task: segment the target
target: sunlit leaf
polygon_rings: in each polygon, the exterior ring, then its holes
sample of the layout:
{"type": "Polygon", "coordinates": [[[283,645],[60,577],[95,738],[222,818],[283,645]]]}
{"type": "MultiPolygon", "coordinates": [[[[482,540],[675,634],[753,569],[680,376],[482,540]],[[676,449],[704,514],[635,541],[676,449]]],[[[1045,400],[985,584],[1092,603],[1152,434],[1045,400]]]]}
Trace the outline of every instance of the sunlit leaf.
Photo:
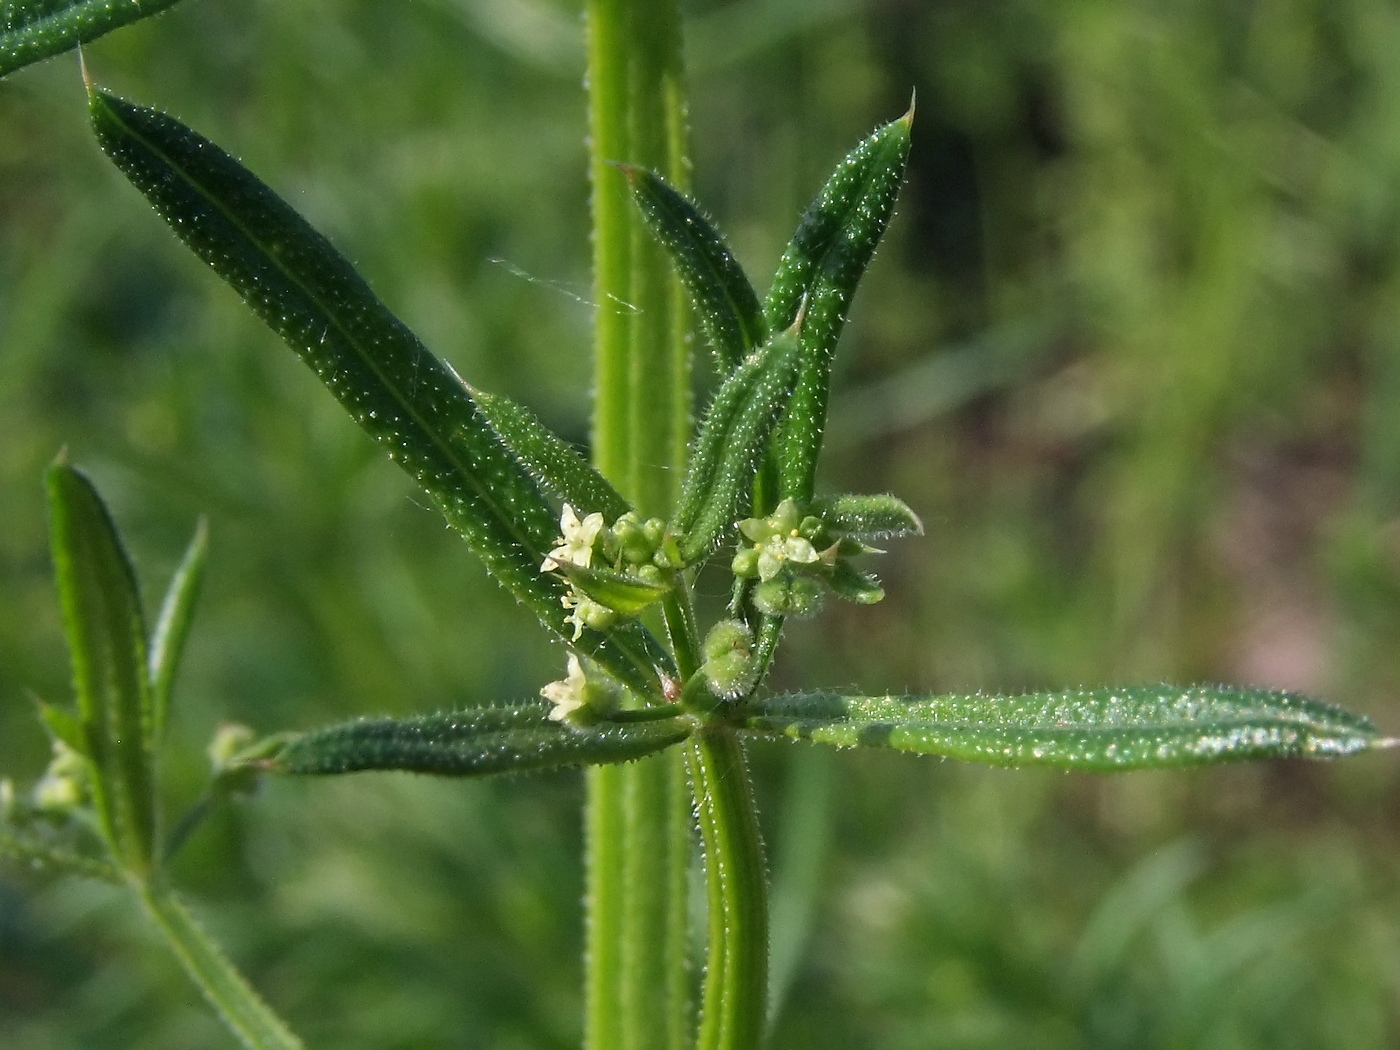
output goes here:
{"type": "Polygon", "coordinates": [[[740,362],[768,339],[768,328],[755,291],[718,231],[693,203],[651,171],[625,164],[622,168],[649,228],[668,251],[714,351],[717,373],[727,377],[740,362]]]}
{"type": "Polygon", "coordinates": [[[1382,740],[1368,720],[1330,705],[1288,693],[1234,688],[1157,686],[1116,689],[1086,689],[999,697],[979,694],[923,697],[847,696],[826,692],[790,694],[750,703],[742,727],[764,735],[816,741],[843,747],[880,747],[1002,765],[1049,765],[1072,769],[1106,771],[1201,764],[1234,759],[1280,757],[1338,757],[1392,744],[1382,740]]]}
{"type": "Polygon", "coordinates": [[[242,295],[249,307],[296,351],[361,427],[421,485],[498,581],[532,610],[549,629],[630,686],[644,692],[656,691],[655,668],[665,657],[635,624],[604,634],[588,630],[576,642],[563,605],[564,581],[538,570],[559,531],[554,511],[527,471],[484,418],[457,373],[431,353],[377,297],[344,257],[280,198],[224,151],[167,115],[94,90],[90,102],[93,125],[102,148],[191,249],[242,295]]]}
{"type": "Polygon", "coordinates": [[[696,562],[711,552],[742,514],[770,436],[789,401],[801,349],[794,334],[783,331],[735,370],[719,389],[696,438],[675,521],[676,529],[682,536],[680,551],[687,564],[696,562]]]}
{"type": "Polygon", "coordinates": [[[491,394],[473,388],[471,393],[484,417],[544,491],[584,513],[601,512],[607,522],[612,522],[632,508],[625,498],[576,450],[544,425],[529,408],[501,395],[491,394]]]}
{"type": "Polygon", "coordinates": [[[795,393],[775,443],[780,476],[780,497],[807,503],[812,498],[816,464],[824,432],[833,355],[855,291],[888,224],[908,158],[913,109],[903,117],[878,129],[842,161],[805,213],[781,261],[763,308],[771,329],[778,332],[791,326],[801,314],[801,338],[804,351],[795,393]]]}

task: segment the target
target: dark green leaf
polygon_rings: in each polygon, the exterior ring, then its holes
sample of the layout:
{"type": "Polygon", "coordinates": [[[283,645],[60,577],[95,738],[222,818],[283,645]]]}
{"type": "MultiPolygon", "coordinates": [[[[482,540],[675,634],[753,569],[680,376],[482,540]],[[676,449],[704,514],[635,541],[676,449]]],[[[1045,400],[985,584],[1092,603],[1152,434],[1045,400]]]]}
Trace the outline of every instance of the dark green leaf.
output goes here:
{"type": "Polygon", "coordinates": [[[1338,757],[1388,745],[1367,720],[1333,706],[1288,693],[1221,687],[1161,687],[1055,691],[1017,696],[953,695],[927,697],[843,696],[832,693],[789,694],[749,704],[742,727],[764,735],[804,739],[846,747],[883,747],[1007,766],[1040,764],[1080,770],[1107,771],[1201,764],[1236,759],[1274,757],[1338,757]]]}
{"type": "Polygon", "coordinates": [[[790,398],[801,347],[794,333],[782,332],[746,361],[722,384],[699,431],[684,482],[676,520],[676,531],[683,536],[680,549],[683,560],[690,565],[706,557],[741,517],[768,440],[790,398]]]}
{"type": "MultiPolygon", "coordinates": [[[[243,296],[246,303],[302,357],[357,423],[422,486],[492,574],[558,636],[569,642],[573,632],[563,605],[564,581],[538,569],[559,531],[553,510],[525,469],[484,418],[457,374],[435,356],[381,303],[347,261],[282,200],[220,148],[164,114],[94,91],[90,99],[93,124],[101,146],[188,246],[243,296]]],[[[634,625],[604,635],[589,630],[573,645],[626,684],[642,692],[655,692],[659,647],[634,625]]]]}
{"type": "Polygon", "coordinates": [[[508,398],[471,388],[471,394],[483,416],[543,490],[573,507],[581,515],[596,511],[602,513],[606,522],[611,523],[631,509],[630,505],[604,477],[570,445],[542,424],[530,409],[508,398]]]}
{"type": "Polygon", "coordinates": [[[157,748],[162,738],[174,681],[187,637],[203,574],[207,554],[208,536],[207,522],[202,517],[197,524],[189,545],[167,589],[151,642],[149,658],[149,674],[152,691],[152,738],[157,748]]]}
{"type": "Polygon", "coordinates": [[[71,657],[78,711],[94,773],[92,792],[101,828],[114,854],[134,871],[147,871],[153,856],[157,821],[151,740],[151,695],[146,673],[146,635],[134,575],[113,523],[93,484],[61,458],[46,473],[56,580],[71,657]]]}
{"type": "Polygon", "coordinates": [[[177,0],[3,0],[0,4],[0,76],[97,38],[112,30],[153,15],[173,5],[177,0]]]}
{"type": "Polygon", "coordinates": [[[728,376],[740,362],[768,339],[768,328],[759,301],[748,279],[716,229],[694,204],[653,172],[633,165],[621,165],[649,228],[668,251],[715,352],[717,373],[722,377],[728,376]]]}
{"type": "Polygon", "coordinates": [[[776,443],[780,475],[780,497],[809,503],[825,424],[832,360],[852,296],[888,224],[907,161],[913,112],[879,129],[847,155],[809,207],[783,257],[765,303],[764,312],[772,331],[787,329],[801,316],[801,340],[805,350],[793,398],[776,443]]]}
{"type": "Polygon", "coordinates": [[[598,724],[588,728],[578,728],[549,720],[550,705],[540,701],[509,707],[490,707],[412,718],[362,720],[313,731],[291,741],[267,766],[271,771],[293,774],[331,774],[370,770],[398,770],[458,776],[547,769],[629,761],[661,750],[689,736],[690,725],[674,718],[655,721],[598,724]]]}
{"type": "Polygon", "coordinates": [[[845,495],[814,501],[809,509],[810,513],[820,518],[827,529],[838,535],[863,540],[923,534],[923,526],[916,514],[902,501],[892,495],[880,495],[845,495]]]}

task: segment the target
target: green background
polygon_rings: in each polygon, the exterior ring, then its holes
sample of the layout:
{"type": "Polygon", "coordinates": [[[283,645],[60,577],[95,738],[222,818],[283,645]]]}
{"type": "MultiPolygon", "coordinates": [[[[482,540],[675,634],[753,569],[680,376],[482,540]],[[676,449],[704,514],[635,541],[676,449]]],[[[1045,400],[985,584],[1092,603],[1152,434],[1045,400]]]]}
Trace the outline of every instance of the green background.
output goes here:
{"type": "MultiPolygon", "coordinates": [[[[1400,727],[1400,13],[1388,0],[998,0],[756,0],[688,5],[695,190],[761,288],[803,206],[844,151],[919,95],[910,172],[894,225],[861,290],[842,346],[823,490],[896,491],[922,515],[929,533],[881,559],[888,600],[872,609],[838,606],[791,631],[775,683],[934,691],[1212,679],[1303,690],[1370,714],[1388,734],[1400,727]]],[[[15,74],[0,89],[0,765],[23,791],[48,757],[26,693],[67,698],[66,657],[49,572],[40,472],[61,445],[97,479],[129,541],[153,606],[199,512],[212,519],[211,571],[177,695],[165,775],[172,811],[198,796],[208,736],[226,719],[274,732],[367,713],[426,711],[533,693],[564,661],[302,367],[162,225],[92,143],[72,55],[15,74]]],[[[837,754],[771,744],[753,749],[775,879],[775,967],[783,993],[777,1048],[1383,1048],[1400,1044],[1400,787],[1390,757],[1104,777],[984,769],[904,756],[837,754]]],[[[473,384],[525,400],[569,440],[587,441],[590,321],[580,12],[566,0],[200,0],[87,47],[95,79],[115,92],[167,110],[231,150],[331,237],[399,315],[473,384]]],[[[201,828],[175,867],[199,914],[313,1048],[576,1047],[581,1023],[579,775],[462,783],[389,776],[272,783],[201,828]]],[[[11,1049],[233,1046],[120,893],[69,881],[45,885],[10,869],[0,876],[0,1046],[11,1049]]]]}

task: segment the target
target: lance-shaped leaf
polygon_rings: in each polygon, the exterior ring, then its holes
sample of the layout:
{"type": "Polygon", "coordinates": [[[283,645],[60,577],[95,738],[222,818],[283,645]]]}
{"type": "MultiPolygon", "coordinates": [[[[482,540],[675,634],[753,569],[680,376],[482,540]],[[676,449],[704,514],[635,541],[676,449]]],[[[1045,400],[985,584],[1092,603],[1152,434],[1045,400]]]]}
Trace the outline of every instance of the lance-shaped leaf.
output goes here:
{"type": "Polygon", "coordinates": [[[860,495],[848,494],[814,501],[808,511],[822,520],[823,524],[830,532],[860,540],[891,538],[909,535],[923,535],[922,522],[905,503],[892,495],[860,495]]]}
{"type": "Polygon", "coordinates": [[[613,522],[632,508],[607,479],[570,445],[543,424],[531,410],[507,397],[469,388],[477,406],[488,422],[544,491],[584,513],[601,512],[606,522],[613,522]]]}
{"type": "Polygon", "coordinates": [[[689,736],[691,725],[674,717],[654,721],[604,722],[583,729],[550,720],[550,704],[532,702],[515,706],[490,707],[402,719],[370,719],[326,727],[295,738],[263,765],[270,771],[292,774],[333,774],[372,770],[398,770],[456,776],[528,771],[628,761],[657,752],[689,736]]]}
{"type": "Polygon", "coordinates": [[[652,171],[631,165],[620,165],[650,230],[669,253],[715,353],[716,370],[721,377],[728,376],[739,363],[768,339],[768,327],[755,291],[718,231],[694,204],[652,171]]]}
{"type": "Polygon", "coordinates": [[[908,157],[913,108],[905,116],[877,130],[844,159],[807,210],[781,261],[763,309],[772,330],[784,330],[800,317],[804,355],[793,399],[776,444],[780,476],[780,497],[809,503],[825,424],[833,355],[853,294],[889,222],[908,157]]]}
{"type": "Polygon", "coordinates": [[[177,0],[0,0],[0,76],[97,38],[112,30],[153,15],[173,5],[177,0]]]}
{"type": "Polygon", "coordinates": [[[151,692],[146,672],[146,634],[134,574],[109,514],[91,481],[61,458],[46,472],[55,573],[72,665],[78,714],[92,767],[92,795],[100,827],[113,852],[130,871],[147,872],[153,859],[157,824],[151,731],[152,727],[151,692]]]}
{"type": "Polygon", "coordinates": [[[203,575],[208,546],[208,531],[206,519],[200,518],[189,545],[166,591],[150,646],[149,661],[149,676],[152,692],[152,747],[158,747],[162,738],[175,678],[188,634],[203,575]]]}
{"type": "MultiPolygon", "coordinates": [[[[565,592],[563,581],[538,570],[558,531],[554,512],[528,472],[485,419],[459,377],[395,317],[333,246],[265,185],[216,145],[164,114],[94,90],[89,98],[93,125],[102,148],[187,245],[240,294],[252,310],[296,351],[361,427],[421,485],[494,576],[560,638],[571,641],[573,631],[562,602],[565,592]]],[[[587,630],[574,645],[634,689],[654,693],[660,646],[633,626],[603,634],[587,630]]]]}
{"type": "Polygon", "coordinates": [[[801,348],[794,332],[782,332],[746,361],[720,387],[697,436],[683,486],[674,528],[682,537],[679,551],[686,564],[693,564],[708,555],[739,518],[773,430],[790,400],[801,348]]]}
{"type": "Polygon", "coordinates": [[[845,696],[832,693],[789,694],[751,703],[740,726],[758,734],[810,740],[845,747],[881,747],[1005,766],[1048,765],[1077,770],[1108,771],[1203,764],[1234,759],[1277,757],[1337,757],[1395,744],[1380,737],[1367,719],[1330,705],[1284,692],[1230,688],[1161,686],[1118,689],[1086,689],[1000,697],[976,694],[923,697],[845,696]]]}

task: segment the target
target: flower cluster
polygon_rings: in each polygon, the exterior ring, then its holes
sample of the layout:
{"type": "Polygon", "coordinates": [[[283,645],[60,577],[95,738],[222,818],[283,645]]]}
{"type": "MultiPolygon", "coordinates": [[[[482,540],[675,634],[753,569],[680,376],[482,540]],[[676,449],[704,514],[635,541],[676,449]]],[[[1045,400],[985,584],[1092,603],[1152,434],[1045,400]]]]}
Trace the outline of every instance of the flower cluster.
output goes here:
{"type": "Polygon", "coordinates": [[[812,513],[790,499],[781,501],[769,517],[743,519],[736,526],[749,545],[740,548],[732,561],[732,570],[739,578],[756,580],[751,599],[755,607],[767,615],[809,617],[820,609],[827,587],[846,598],[868,605],[880,601],[884,592],[875,578],[851,565],[849,559],[859,554],[882,553],[816,513],[812,513]]]}
{"type": "Polygon", "coordinates": [[[660,518],[644,519],[634,512],[626,512],[609,527],[597,511],[580,518],[572,506],[566,503],[561,510],[559,540],[541,563],[541,572],[561,572],[570,580],[570,591],[562,599],[574,628],[573,640],[580,638],[584,629],[605,630],[621,617],[632,617],[667,594],[682,563],[675,538],[660,518]]]}

